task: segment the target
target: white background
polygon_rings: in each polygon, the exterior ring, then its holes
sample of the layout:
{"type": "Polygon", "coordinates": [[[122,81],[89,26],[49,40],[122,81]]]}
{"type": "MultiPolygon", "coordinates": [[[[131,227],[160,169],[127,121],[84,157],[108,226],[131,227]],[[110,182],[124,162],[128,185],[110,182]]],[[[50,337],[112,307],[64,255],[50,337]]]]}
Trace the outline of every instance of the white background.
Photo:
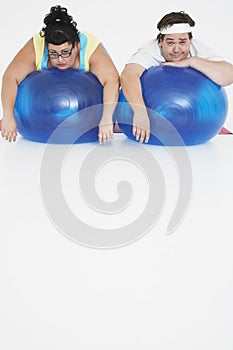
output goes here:
{"type": "MultiPolygon", "coordinates": [[[[74,243],[59,233],[49,220],[42,206],[39,177],[44,145],[30,142],[19,138],[15,144],[9,144],[0,139],[0,194],[1,231],[0,240],[0,348],[6,350],[78,350],[120,350],[168,350],[172,349],[183,350],[233,350],[233,256],[232,252],[233,242],[232,216],[233,200],[233,158],[232,154],[233,142],[231,136],[217,136],[205,145],[188,148],[193,171],[193,195],[191,205],[183,222],[172,235],[166,236],[166,228],[178,185],[176,171],[168,165],[165,149],[150,146],[151,153],[160,157],[167,184],[168,197],[165,210],[158,225],[142,239],[126,247],[107,251],[90,249],[74,243]]],[[[83,2],[67,1],[63,3],[77,21],[79,28],[91,32],[102,40],[120,72],[129,57],[142,42],[149,40],[156,35],[156,23],[166,12],[184,10],[196,20],[195,36],[208,44],[228,60],[233,62],[232,23],[233,6],[227,1],[212,3],[200,1],[176,1],[174,6],[170,1],[157,2],[145,1],[102,1],[83,2]]],[[[55,3],[45,1],[31,2],[27,1],[3,4],[1,14],[1,52],[0,69],[1,75],[15,53],[33,34],[41,29],[44,16],[55,3]]],[[[93,145],[84,145],[73,148],[73,165],[77,157],[92,149],[93,145]]],[[[233,99],[232,87],[228,87],[230,106],[227,125],[233,126],[231,106],[233,99]]],[[[123,142],[122,135],[118,135],[113,142],[123,142]]],[[[135,170],[129,170],[128,176],[135,177],[135,170]]]]}

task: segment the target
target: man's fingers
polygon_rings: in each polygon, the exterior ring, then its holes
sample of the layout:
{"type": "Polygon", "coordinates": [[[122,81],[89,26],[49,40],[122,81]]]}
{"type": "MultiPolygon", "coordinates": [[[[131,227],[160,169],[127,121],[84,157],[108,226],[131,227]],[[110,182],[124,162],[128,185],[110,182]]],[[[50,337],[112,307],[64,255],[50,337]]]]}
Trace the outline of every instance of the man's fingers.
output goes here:
{"type": "Polygon", "coordinates": [[[132,133],[134,137],[135,135],[136,140],[140,142],[141,143],[146,142],[144,143],[148,143],[150,135],[150,130],[146,130],[139,126],[133,126],[133,128],[132,133]]]}
{"type": "Polygon", "coordinates": [[[146,131],[145,143],[148,143],[150,136],[150,132],[151,131],[147,130],[146,131]]]}

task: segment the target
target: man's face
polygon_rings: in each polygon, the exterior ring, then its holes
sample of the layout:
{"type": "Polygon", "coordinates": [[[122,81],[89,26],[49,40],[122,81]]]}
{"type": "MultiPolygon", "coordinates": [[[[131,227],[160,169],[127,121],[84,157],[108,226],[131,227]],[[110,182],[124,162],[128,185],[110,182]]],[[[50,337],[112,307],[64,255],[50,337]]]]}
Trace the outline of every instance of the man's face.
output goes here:
{"type": "Polygon", "coordinates": [[[181,61],[182,60],[187,58],[190,49],[191,39],[189,39],[189,34],[187,33],[183,33],[181,34],[166,34],[164,37],[163,41],[160,41],[160,45],[162,54],[166,61],[171,62],[181,61]]]}

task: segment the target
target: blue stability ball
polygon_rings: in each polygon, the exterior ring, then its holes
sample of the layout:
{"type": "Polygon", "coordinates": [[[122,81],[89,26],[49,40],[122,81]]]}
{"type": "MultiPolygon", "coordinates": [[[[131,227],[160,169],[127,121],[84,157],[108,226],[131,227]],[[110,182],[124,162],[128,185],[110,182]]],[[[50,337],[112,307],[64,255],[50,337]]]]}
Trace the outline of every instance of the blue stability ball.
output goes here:
{"type": "MultiPolygon", "coordinates": [[[[149,141],[150,144],[173,146],[184,145],[194,145],[204,143],[216,135],[223,125],[227,115],[228,104],[226,94],[223,88],[217,85],[200,72],[191,68],[180,68],[164,66],[165,67],[154,67],[144,72],[141,78],[143,97],[147,108],[150,121],[151,134],[149,141]]],[[[136,140],[132,133],[133,112],[121,90],[118,106],[116,110],[116,117],[122,131],[130,138],[136,140]]]]}
{"type": "Polygon", "coordinates": [[[14,112],[17,125],[18,132],[26,139],[39,142],[65,143],[72,143],[93,142],[98,140],[98,125],[102,115],[103,91],[102,86],[96,77],[90,72],[81,72],[71,69],[66,70],[52,69],[36,71],[28,75],[19,85],[14,112]],[[55,130],[57,130],[53,139],[48,140],[55,130]]]}

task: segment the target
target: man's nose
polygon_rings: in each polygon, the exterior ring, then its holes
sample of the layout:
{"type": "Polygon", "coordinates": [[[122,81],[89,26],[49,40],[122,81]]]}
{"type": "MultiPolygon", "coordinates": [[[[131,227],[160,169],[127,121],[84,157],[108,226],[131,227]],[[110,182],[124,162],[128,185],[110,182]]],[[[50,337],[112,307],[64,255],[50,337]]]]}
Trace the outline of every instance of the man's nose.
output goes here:
{"type": "Polygon", "coordinates": [[[174,44],[173,49],[174,52],[179,52],[180,50],[180,45],[181,44],[178,43],[174,44]]]}

